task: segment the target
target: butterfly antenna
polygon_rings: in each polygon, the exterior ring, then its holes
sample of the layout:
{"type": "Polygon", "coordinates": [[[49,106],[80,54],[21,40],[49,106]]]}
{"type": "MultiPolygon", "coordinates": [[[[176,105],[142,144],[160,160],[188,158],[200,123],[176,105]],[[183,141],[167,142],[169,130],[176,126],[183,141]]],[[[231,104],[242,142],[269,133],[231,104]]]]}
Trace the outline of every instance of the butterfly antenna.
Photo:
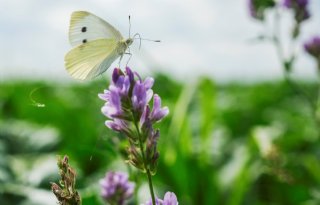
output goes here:
{"type": "Polygon", "coordinates": [[[131,35],[131,22],[130,18],[131,20],[130,14],[128,18],[129,18],[129,39],[131,35]]]}
{"type": "Polygon", "coordinates": [[[139,50],[141,47],[141,39],[142,41],[141,36],[139,33],[136,33],[133,37],[133,39],[139,39],[139,50]],[[137,36],[138,36],[138,38],[134,38],[137,36]]]}
{"type": "Polygon", "coordinates": [[[137,38],[141,40],[140,41],[142,40],[156,42],[161,42],[161,40],[156,40],[144,38],[141,38],[140,34],[138,33],[136,33],[133,37],[133,39],[138,39],[134,37],[137,36],[139,37],[137,38]]]}
{"type": "Polygon", "coordinates": [[[155,40],[151,39],[141,38],[141,40],[149,41],[156,42],[161,42],[161,40],[155,40]]]}

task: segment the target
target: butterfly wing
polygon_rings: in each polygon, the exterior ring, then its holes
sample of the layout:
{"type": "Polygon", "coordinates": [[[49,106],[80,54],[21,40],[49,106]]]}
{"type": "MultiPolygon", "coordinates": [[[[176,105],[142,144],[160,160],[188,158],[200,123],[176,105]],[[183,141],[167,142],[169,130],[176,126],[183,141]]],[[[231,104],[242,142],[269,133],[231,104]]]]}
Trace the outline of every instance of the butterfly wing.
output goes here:
{"type": "Polygon", "coordinates": [[[74,78],[83,80],[86,79],[91,79],[99,75],[105,71],[111,65],[114,60],[119,57],[117,50],[118,42],[114,39],[97,39],[99,40],[94,40],[83,44],[74,48],[66,54],[65,59],[65,66],[69,74],[74,78]]]}
{"type": "Polygon", "coordinates": [[[120,42],[123,38],[119,31],[111,25],[102,19],[86,11],[76,11],[72,13],[70,22],[69,33],[69,38],[70,44],[74,47],[93,40],[102,39],[113,39],[120,42]]]}

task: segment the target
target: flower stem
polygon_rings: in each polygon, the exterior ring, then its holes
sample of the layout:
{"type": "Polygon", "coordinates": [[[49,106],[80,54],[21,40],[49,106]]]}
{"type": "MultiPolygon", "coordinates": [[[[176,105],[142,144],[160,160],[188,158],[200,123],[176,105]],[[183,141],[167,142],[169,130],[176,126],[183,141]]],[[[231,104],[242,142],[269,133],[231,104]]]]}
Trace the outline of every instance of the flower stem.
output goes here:
{"type": "Polygon", "coordinates": [[[314,103],[312,98],[296,83],[294,81],[290,76],[295,59],[296,59],[294,51],[294,45],[296,41],[295,38],[291,40],[290,45],[293,47],[289,49],[292,53],[290,53],[290,57],[289,58],[285,57],[284,49],[280,39],[280,27],[281,29],[280,20],[280,14],[278,10],[276,10],[275,13],[274,20],[274,24],[272,37],[273,41],[272,41],[276,49],[277,55],[282,65],[284,72],[284,78],[287,84],[299,95],[309,104],[312,111],[313,116],[316,111],[316,103],[314,103]]]}
{"type": "MultiPolygon", "coordinates": [[[[296,55],[294,51],[295,45],[297,41],[296,40],[298,36],[291,37],[290,47],[289,51],[291,51],[289,57],[286,57],[284,51],[283,44],[281,43],[280,34],[281,25],[280,24],[280,15],[279,10],[276,9],[274,19],[274,24],[272,37],[273,43],[276,49],[279,60],[282,64],[284,72],[284,78],[287,84],[291,87],[293,91],[308,103],[310,107],[311,114],[316,126],[320,126],[320,120],[318,116],[318,110],[320,99],[320,63],[319,61],[318,80],[318,92],[317,96],[315,100],[296,82],[289,76],[293,68],[293,65],[296,59],[296,55]]],[[[300,24],[296,22],[295,29],[299,29],[300,24]]],[[[320,132],[318,130],[317,135],[320,136],[320,132]]]]}
{"type": "Polygon", "coordinates": [[[148,178],[149,187],[152,200],[152,204],[155,205],[156,205],[154,192],[153,187],[152,181],[151,174],[149,169],[146,169],[146,171],[148,178]]]}

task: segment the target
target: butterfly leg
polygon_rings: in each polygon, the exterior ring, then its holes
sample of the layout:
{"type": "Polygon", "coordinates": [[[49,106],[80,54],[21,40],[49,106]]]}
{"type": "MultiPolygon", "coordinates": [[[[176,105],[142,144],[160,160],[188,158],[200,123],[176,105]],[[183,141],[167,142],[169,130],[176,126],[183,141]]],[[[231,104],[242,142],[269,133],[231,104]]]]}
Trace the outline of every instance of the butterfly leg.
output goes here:
{"type": "Polygon", "coordinates": [[[120,57],[119,61],[118,65],[119,63],[119,69],[121,65],[121,61],[124,55],[124,54],[129,55],[129,57],[127,61],[126,66],[127,67],[130,60],[132,56],[132,53],[130,52],[130,48],[128,48],[129,52],[127,52],[123,53],[120,57]]]}
{"type": "Polygon", "coordinates": [[[118,66],[120,69],[121,67],[121,61],[123,57],[123,54],[122,54],[119,59],[118,66]]]}
{"type": "Polygon", "coordinates": [[[132,53],[128,52],[130,53],[124,53],[130,56],[129,57],[127,61],[126,66],[127,67],[130,60],[132,56],[132,53]]]}

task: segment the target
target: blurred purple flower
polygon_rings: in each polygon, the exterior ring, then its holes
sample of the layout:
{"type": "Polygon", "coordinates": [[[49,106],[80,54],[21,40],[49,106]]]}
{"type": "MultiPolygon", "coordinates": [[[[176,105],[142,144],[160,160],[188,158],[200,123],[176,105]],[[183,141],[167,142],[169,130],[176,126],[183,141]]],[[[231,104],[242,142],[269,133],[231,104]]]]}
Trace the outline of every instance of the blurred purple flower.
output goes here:
{"type": "Polygon", "coordinates": [[[156,147],[159,136],[159,130],[153,130],[153,124],[162,120],[169,113],[169,109],[166,107],[161,107],[161,99],[158,95],[153,93],[152,87],[154,83],[154,78],[148,77],[143,81],[139,75],[135,72],[132,72],[130,68],[127,67],[125,73],[117,68],[114,69],[112,77],[112,82],[108,89],[98,96],[103,100],[106,101],[105,104],[102,108],[102,113],[110,119],[105,122],[107,127],[115,131],[123,133],[128,137],[131,147],[128,151],[129,157],[129,162],[141,170],[149,166],[151,172],[155,174],[156,163],[159,156],[156,147]],[[153,97],[153,106],[150,110],[150,102],[153,97]],[[144,144],[141,146],[136,146],[142,143],[144,144]],[[145,156],[141,153],[147,152],[145,156]]]}
{"type": "Polygon", "coordinates": [[[165,196],[164,197],[163,205],[178,205],[178,203],[176,195],[172,192],[166,192],[165,196]]]}
{"type": "Polygon", "coordinates": [[[248,0],[249,13],[251,17],[258,19],[262,19],[264,17],[260,17],[258,14],[258,10],[254,2],[254,0],[248,0]]]}
{"type": "Polygon", "coordinates": [[[104,178],[100,180],[101,190],[101,196],[107,201],[111,204],[115,204],[122,205],[124,204],[125,200],[129,199],[133,194],[135,185],[134,184],[134,183],[128,181],[128,176],[126,173],[122,172],[107,172],[105,178],[104,178]]]}
{"type": "MultiPolygon", "coordinates": [[[[163,205],[163,200],[156,198],[155,201],[156,201],[156,205],[163,205]]],[[[145,205],[153,205],[152,202],[151,198],[150,200],[145,203],[145,205]]]]}
{"type": "Polygon", "coordinates": [[[283,0],[283,6],[289,9],[293,9],[295,14],[295,17],[296,21],[300,23],[301,22],[310,18],[310,13],[307,7],[309,3],[309,0],[283,0]]]}
{"type": "Polygon", "coordinates": [[[302,7],[306,7],[308,5],[309,1],[310,0],[284,0],[283,5],[288,8],[291,8],[295,6],[302,7]]]}
{"type": "Polygon", "coordinates": [[[273,0],[248,0],[248,3],[249,13],[251,17],[256,19],[259,20],[264,20],[264,13],[266,9],[271,8],[275,6],[275,1],[273,0]]]}
{"type": "Polygon", "coordinates": [[[312,38],[306,42],[305,41],[304,48],[306,52],[307,52],[314,57],[318,59],[316,60],[320,60],[320,36],[316,36],[312,38]]]}
{"type": "MultiPolygon", "coordinates": [[[[162,200],[158,198],[156,198],[156,205],[178,205],[178,203],[176,195],[172,192],[166,192],[166,193],[163,200],[162,200]]],[[[144,205],[152,205],[152,201],[150,200],[144,205]]]]}

